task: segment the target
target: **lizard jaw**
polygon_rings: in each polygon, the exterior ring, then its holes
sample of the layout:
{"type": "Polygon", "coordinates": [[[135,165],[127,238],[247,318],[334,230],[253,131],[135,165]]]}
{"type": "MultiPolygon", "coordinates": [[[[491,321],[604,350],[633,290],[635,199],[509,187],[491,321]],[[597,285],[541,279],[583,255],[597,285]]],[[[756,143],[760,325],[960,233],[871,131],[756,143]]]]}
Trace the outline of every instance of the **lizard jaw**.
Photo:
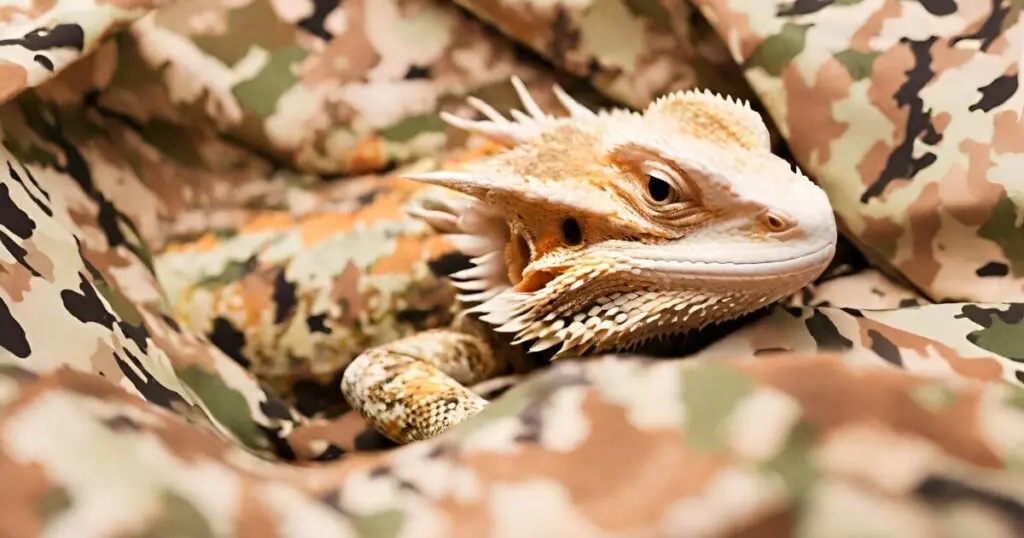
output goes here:
{"type": "MultiPolygon", "coordinates": [[[[628,350],[656,337],[689,332],[705,326],[735,319],[784,298],[810,282],[821,273],[831,259],[834,248],[830,245],[801,258],[775,264],[758,264],[762,272],[770,265],[773,270],[759,275],[743,275],[742,269],[731,274],[720,271],[708,274],[681,272],[678,266],[669,271],[638,268],[634,265],[606,260],[573,265],[535,291],[523,292],[507,287],[490,299],[469,310],[483,314],[480,319],[493,325],[496,331],[515,334],[514,344],[530,343],[529,352],[542,351],[561,344],[553,359],[595,352],[628,350]]],[[[746,264],[733,264],[734,270],[746,264]]]]}
{"type": "Polygon", "coordinates": [[[548,274],[544,278],[526,278],[535,285],[513,285],[503,253],[511,238],[505,218],[484,202],[467,197],[456,203],[450,198],[445,203],[453,207],[412,208],[412,213],[421,216],[444,233],[460,251],[472,257],[473,267],[451,275],[453,283],[460,291],[459,300],[472,305],[467,312],[477,314],[498,332],[513,333],[515,344],[528,344],[532,353],[562,344],[553,359],[611,350],[627,350],[658,336],[689,332],[710,324],[728,321],[784,298],[809,283],[823,271],[835,252],[834,234],[819,242],[803,242],[801,250],[784,252],[779,248],[774,256],[737,256],[733,262],[724,262],[707,248],[681,248],[683,240],[674,247],[610,241],[586,250],[585,255],[549,264],[544,258],[528,265],[527,272],[548,274]],[[671,252],[700,253],[687,259],[672,258],[671,252]]]}

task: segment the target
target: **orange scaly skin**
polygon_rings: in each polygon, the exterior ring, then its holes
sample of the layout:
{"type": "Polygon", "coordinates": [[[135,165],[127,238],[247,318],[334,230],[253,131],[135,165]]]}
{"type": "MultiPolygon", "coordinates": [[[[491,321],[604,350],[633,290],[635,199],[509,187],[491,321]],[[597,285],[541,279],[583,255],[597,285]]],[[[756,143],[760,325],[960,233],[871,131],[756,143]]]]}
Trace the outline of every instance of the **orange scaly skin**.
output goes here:
{"type": "Polygon", "coordinates": [[[835,253],[836,229],[831,206],[821,189],[771,151],[765,123],[747,104],[697,90],[661,97],[640,114],[624,110],[592,112],[555,87],[555,92],[570,115],[551,117],[538,108],[519,80],[512,79],[528,114],[513,110],[512,122],[478,99],[469,102],[487,118],[479,122],[445,115],[446,122],[505,146],[505,150],[465,165],[464,169],[415,174],[405,177],[462,192],[445,207],[414,207],[410,211],[430,223],[473,261],[474,267],[452,275],[466,305],[460,327],[418,334],[365,352],[348,366],[341,385],[346,399],[373,426],[400,444],[433,437],[479,412],[487,401],[467,387],[504,372],[512,354],[553,349],[555,359],[634,348],[653,338],[685,332],[741,316],[792,294],[820,275],[835,253]],[[467,329],[480,322],[498,334],[512,334],[512,347],[501,349],[491,339],[467,329]]]}

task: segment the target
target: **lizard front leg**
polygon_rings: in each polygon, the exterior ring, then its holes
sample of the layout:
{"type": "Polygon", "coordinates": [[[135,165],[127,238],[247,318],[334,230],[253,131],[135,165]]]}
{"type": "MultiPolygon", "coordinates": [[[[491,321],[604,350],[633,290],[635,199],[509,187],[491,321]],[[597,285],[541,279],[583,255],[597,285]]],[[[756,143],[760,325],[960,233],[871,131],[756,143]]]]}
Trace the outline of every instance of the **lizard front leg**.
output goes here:
{"type": "Polygon", "coordinates": [[[495,344],[486,334],[475,334],[474,319],[467,323],[467,317],[461,314],[450,329],[436,329],[409,336],[365,351],[347,367],[342,379],[342,392],[349,405],[357,411],[369,425],[393,441],[402,444],[431,438],[473,416],[485,407],[487,400],[472,389],[473,385],[493,379],[506,371],[510,365],[508,347],[495,344]]]}

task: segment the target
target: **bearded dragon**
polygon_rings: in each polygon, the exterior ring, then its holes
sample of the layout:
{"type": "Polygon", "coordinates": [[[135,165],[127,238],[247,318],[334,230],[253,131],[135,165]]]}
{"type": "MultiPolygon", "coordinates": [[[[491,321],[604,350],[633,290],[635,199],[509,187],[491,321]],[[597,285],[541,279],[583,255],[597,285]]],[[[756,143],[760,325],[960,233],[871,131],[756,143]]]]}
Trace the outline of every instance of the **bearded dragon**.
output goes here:
{"type": "Polygon", "coordinates": [[[466,101],[486,118],[478,121],[443,113],[445,123],[501,145],[501,151],[467,164],[464,168],[403,175],[406,179],[449,188],[465,195],[442,207],[415,206],[408,210],[444,234],[472,261],[472,267],[450,275],[466,308],[454,327],[423,332],[365,351],[348,366],[342,378],[343,397],[373,427],[399,444],[430,438],[478,413],[488,401],[468,386],[490,379],[505,369],[512,354],[465,321],[476,318],[496,334],[511,334],[510,348],[534,355],[553,348],[552,360],[635,348],[649,340],[733,319],[791,295],[822,273],[834,255],[837,237],[832,208],[824,192],[804,174],[771,151],[768,129],[748,103],[702,90],[683,91],[660,97],[640,113],[624,109],[591,111],[556,85],[553,93],[569,114],[557,117],[544,113],[518,78],[511,80],[525,111],[511,110],[512,121],[478,98],[466,101]]]}

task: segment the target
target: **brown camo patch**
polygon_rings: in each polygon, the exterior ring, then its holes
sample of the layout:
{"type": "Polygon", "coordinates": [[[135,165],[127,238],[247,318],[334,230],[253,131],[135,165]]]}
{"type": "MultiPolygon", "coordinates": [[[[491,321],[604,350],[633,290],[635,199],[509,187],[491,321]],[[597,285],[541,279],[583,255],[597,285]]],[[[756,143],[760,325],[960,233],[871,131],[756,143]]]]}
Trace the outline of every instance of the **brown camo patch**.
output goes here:
{"type": "Polygon", "coordinates": [[[245,327],[258,327],[265,313],[274,311],[275,305],[272,298],[274,291],[273,286],[267,283],[273,281],[273,276],[265,274],[269,271],[261,271],[262,274],[247,273],[239,282],[239,295],[241,296],[244,320],[241,324],[245,327]]]}
{"type": "Polygon", "coordinates": [[[276,232],[290,229],[295,224],[295,220],[289,212],[285,211],[268,210],[254,212],[238,230],[238,234],[255,234],[269,232],[276,232]]]}
{"type": "Polygon", "coordinates": [[[508,8],[502,0],[473,0],[472,7],[474,14],[480,19],[486,21],[500,21],[501,28],[505,34],[514,36],[535,48],[542,50],[546,49],[544,36],[549,35],[548,29],[553,21],[545,20],[526,8],[529,4],[525,3],[518,4],[516,8],[508,8]]]}
{"type": "Polygon", "coordinates": [[[889,125],[897,126],[906,125],[907,109],[901,108],[892,96],[897,94],[898,90],[905,80],[905,73],[913,68],[915,60],[912,52],[907,44],[897,44],[887,50],[881,51],[872,64],[872,74],[867,93],[869,104],[883,114],[888,121],[889,125]]]}
{"type": "MultiPolygon", "coordinates": [[[[905,73],[913,68],[914,58],[908,46],[904,44],[881,52],[872,64],[872,75],[867,92],[868,104],[883,115],[888,120],[886,125],[892,125],[895,138],[891,144],[899,144],[907,134],[894,126],[905,126],[909,110],[901,107],[892,96],[897,94],[905,78],[905,73]]],[[[874,182],[884,169],[885,163],[893,149],[891,145],[878,141],[869,151],[857,168],[861,175],[862,182],[866,186],[874,182]]]]}
{"type": "Polygon", "coordinates": [[[456,250],[454,246],[444,234],[432,234],[425,239],[425,253],[429,259],[435,259],[446,254],[455,252],[456,250]]]}
{"type": "Polygon", "coordinates": [[[1009,110],[1004,110],[995,115],[994,120],[994,139],[992,142],[992,148],[994,152],[1001,154],[1019,154],[1024,153],[1024,112],[1009,110]]]}
{"type": "Polygon", "coordinates": [[[352,231],[353,227],[359,220],[355,214],[349,213],[341,213],[325,212],[313,215],[301,221],[298,226],[303,244],[307,246],[312,246],[339,234],[352,231]]]}
{"type": "Polygon", "coordinates": [[[257,496],[256,491],[260,485],[259,481],[250,478],[241,482],[239,489],[239,497],[235,522],[237,536],[256,538],[277,538],[278,534],[277,530],[278,526],[272,515],[273,511],[257,496]]]}
{"type": "Polygon", "coordinates": [[[38,463],[20,464],[12,460],[0,446],[0,476],[4,477],[5,487],[0,488],[0,519],[3,523],[5,536],[40,536],[43,529],[42,519],[38,513],[38,507],[43,497],[53,491],[55,485],[50,480],[43,465],[38,463]]]}
{"type": "Polygon", "coordinates": [[[941,219],[937,210],[940,204],[939,187],[938,183],[928,183],[921,191],[918,197],[907,206],[907,211],[909,230],[912,235],[912,255],[897,265],[906,277],[915,282],[932,282],[941,268],[939,261],[934,257],[933,244],[941,226],[941,219]]]}
{"type": "Polygon", "coordinates": [[[837,61],[828,61],[817,71],[813,87],[806,85],[795,63],[788,65],[781,73],[789,113],[787,120],[791,138],[790,144],[794,152],[804,157],[804,162],[827,163],[831,158],[831,144],[847,131],[849,125],[835,121],[831,109],[833,103],[847,97],[852,81],[847,71],[837,61]]]}
{"type": "Polygon", "coordinates": [[[376,64],[377,54],[367,37],[366,18],[366,4],[372,0],[349,0],[341,7],[336,9],[344,9],[346,24],[344,33],[333,36],[323,49],[303,62],[300,69],[300,85],[312,88],[327,84],[337,87],[354,82],[362,82],[362,78],[376,64]]]}
{"type": "MultiPolygon", "coordinates": [[[[884,368],[859,370],[846,366],[840,357],[822,354],[814,356],[778,356],[769,361],[746,362],[739,366],[762,383],[786,392],[800,402],[806,419],[822,427],[824,437],[842,427],[857,424],[880,423],[896,432],[918,436],[932,441],[953,456],[975,465],[988,468],[1002,468],[1002,461],[986,444],[978,429],[980,392],[977,387],[960,391],[955,402],[941,411],[933,412],[919,405],[911,396],[911,389],[932,385],[934,380],[913,375],[903,370],[884,368]]],[[[897,338],[894,343],[904,345],[897,338]]]]}
{"type": "Polygon", "coordinates": [[[955,349],[940,342],[863,317],[858,319],[861,336],[861,343],[865,348],[870,348],[871,340],[868,330],[873,330],[881,334],[898,348],[905,350],[911,350],[923,356],[929,355],[929,348],[933,348],[949,365],[953,371],[964,378],[985,381],[999,380],[1002,373],[1002,367],[997,360],[987,357],[966,357],[962,355],[955,349]]]}
{"type": "Polygon", "coordinates": [[[888,20],[899,15],[901,11],[901,4],[900,0],[886,0],[883,5],[871,13],[867,20],[863,23],[858,25],[858,29],[852,34],[850,41],[850,49],[862,53],[872,51],[871,41],[881,34],[883,27],[888,20]]]}
{"type": "Polygon", "coordinates": [[[409,193],[403,189],[397,188],[383,193],[374,198],[371,204],[362,207],[353,215],[358,221],[371,223],[375,222],[396,221],[410,218],[406,212],[405,206],[409,197],[409,193]]]}
{"type": "MultiPolygon", "coordinates": [[[[892,146],[882,141],[877,141],[866,151],[863,157],[857,164],[855,168],[857,172],[862,186],[866,188],[871,186],[881,175],[885,167],[887,159],[893,150],[892,146]]],[[[884,198],[884,191],[882,195],[884,198]]]]}
{"type": "Polygon", "coordinates": [[[430,245],[428,238],[409,236],[402,236],[397,239],[395,249],[375,262],[371,269],[370,274],[375,276],[389,274],[407,274],[413,264],[424,259],[430,245]]]}
{"type": "Polygon", "coordinates": [[[216,235],[211,232],[206,232],[197,239],[192,241],[172,242],[167,244],[162,251],[165,253],[182,253],[186,252],[203,253],[212,251],[221,244],[221,239],[216,235]]]}
{"type": "Polygon", "coordinates": [[[25,261],[44,279],[49,282],[55,282],[54,272],[55,268],[53,259],[51,259],[44,248],[40,248],[37,244],[37,237],[35,236],[26,241],[22,246],[27,250],[25,257],[25,261]]]}
{"type": "Polygon", "coordinates": [[[19,263],[11,264],[0,262],[0,286],[6,293],[14,303],[21,302],[24,298],[24,294],[31,289],[30,282],[33,277],[31,273],[26,267],[19,263]]]}
{"type": "Polygon", "coordinates": [[[797,523],[797,516],[794,510],[791,509],[769,516],[759,521],[753,522],[744,528],[736,532],[732,532],[722,536],[722,538],[778,538],[790,536],[794,536],[797,523]]]}
{"type": "Polygon", "coordinates": [[[347,158],[347,169],[350,174],[359,174],[372,172],[380,169],[383,163],[387,162],[387,150],[385,142],[383,138],[377,135],[360,138],[356,143],[347,158]]]}
{"type": "Polygon", "coordinates": [[[753,31],[750,25],[750,17],[745,13],[730,8],[726,0],[700,0],[695,2],[706,15],[714,15],[707,17],[709,23],[719,36],[723,36],[731,54],[737,62],[741,63],[750,57],[765,39],[753,31]]]}
{"type": "Polygon", "coordinates": [[[949,46],[950,39],[939,39],[930,49],[931,62],[930,67],[935,73],[945,74],[966,64],[974,58],[977,52],[973,50],[949,46]]]}
{"type": "MultiPolygon", "coordinates": [[[[267,507],[252,493],[266,480],[278,480],[292,485],[306,492],[336,487],[353,470],[362,469],[380,463],[382,454],[355,454],[343,460],[326,464],[295,465],[274,463],[256,459],[239,458],[232,452],[242,452],[211,431],[186,422],[178,416],[143,400],[108,381],[95,375],[64,367],[35,379],[20,379],[20,392],[17,399],[5,408],[5,415],[13,416],[22,408],[30,407],[39,399],[51,393],[64,392],[95,398],[126,410],[133,409],[140,411],[148,420],[135,423],[142,435],[153,435],[185,466],[209,460],[217,461],[228,467],[239,481],[243,492],[238,514],[240,530],[253,530],[256,526],[273,527],[267,507]]],[[[15,487],[0,488],[0,517],[5,529],[26,529],[13,535],[30,536],[37,534],[36,501],[55,485],[46,478],[45,470],[35,464],[24,466],[11,461],[0,443],[0,476],[14,479],[15,487]]],[[[240,533],[246,536],[265,536],[254,531],[240,533]]]]}
{"type": "MultiPolygon", "coordinates": [[[[0,103],[5,102],[15,96],[28,86],[28,78],[27,73],[23,67],[18,65],[2,61],[0,61],[0,103]]],[[[0,11],[0,17],[4,13],[0,11]]]]}
{"type": "MultiPolygon", "coordinates": [[[[956,17],[966,21],[973,21],[973,23],[964,27],[962,31],[964,35],[970,35],[979,32],[984,32],[983,26],[987,21],[988,16],[991,12],[992,4],[984,2],[958,2],[956,6],[956,17]]],[[[995,54],[1002,54],[989,48],[987,52],[995,54]]]]}
{"type": "Polygon", "coordinates": [[[946,111],[945,111],[935,113],[932,117],[932,123],[938,133],[944,133],[952,121],[952,114],[946,111]]]}
{"type": "Polygon", "coordinates": [[[991,145],[968,139],[964,139],[958,147],[968,159],[968,169],[964,174],[961,167],[953,168],[946,174],[941,186],[941,208],[963,224],[973,226],[982,226],[991,216],[991,208],[995,206],[1005,192],[1005,187],[988,181],[989,173],[993,165],[991,154],[991,145]]]}
{"type": "MultiPolygon", "coordinates": [[[[52,9],[56,4],[56,0],[32,0],[27,7],[17,4],[10,3],[6,5],[0,5],[0,22],[9,21],[16,19],[31,20],[36,19],[52,9]]],[[[5,72],[0,64],[0,81],[6,81],[5,72]]],[[[0,84],[0,102],[3,102],[5,96],[3,91],[4,87],[0,84]]]]}
{"type": "Polygon", "coordinates": [[[310,447],[323,442],[331,443],[346,451],[352,452],[356,450],[356,438],[368,431],[369,426],[357,411],[349,411],[332,420],[314,419],[297,427],[288,437],[289,444],[294,447],[299,460],[311,460],[318,455],[315,451],[309,450],[310,447]]]}
{"type": "MultiPolygon", "coordinates": [[[[298,218],[287,211],[269,210],[256,210],[247,215],[244,222],[237,230],[238,234],[283,233],[298,229],[305,246],[312,246],[337,235],[350,232],[361,222],[396,221],[411,218],[407,215],[405,206],[411,197],[425,188],[423,184],[391,176],[371,176],[347,179],[341,189],[334,193],[329,185],[323,191],[328,201],[335,199],[351,200],[376,189],[383,190],[374,198],[372,203],[350,212],[322,209],[303,214],[298,218]]],[[[224,239],[208,232],[194,240],[169,243],[163,250],[164,254],[188,252],[204,253],[213,251],[223,243],[224,239]]]]}
{"type": "MultiPolygon", "coordinates": [[[[533,444],[521,444],[515,454],[468,453],[460,462],[473,468],[486,488],[488,484],[516,482],[535,477],[545,479],[564,487],[579,514],[606,532],[625,532],[645,527],[662,518],[670,504],[682,497],[698,497],[730,460],[725,453],[698,453],[691,451],[675,429],[656,431],[640,431],[628,421],[623,408],[610,404],[593,391],[583,401],[581,413],[589,421],[589,436],[579,449],[569,452],[555,452],[533,444]]],[[[460,504],[447,497],[437,504],[451,515],[454,526],[452,536],[476,538],[487,525],[479,505],[460,504]]],[[[486,496],[480,502],[486,504],[486,496]]]]}
{"type": "Polygon", "coordinates": [[[334,280],[330,293],[331,302],[345,304],[344,313],[339,319],[346,325],[353,325],[358,319],[359,313],[366,310],[370,300],[370,294],[360,291],[360,283],[363,273],[351,260],[334,280]]]}
{"type": "Polygon", "coordinates": [[[125,9],[130,9],[156,7],[163,3],[161,0],[96,0],[97,5],[109,5],[125,9]]]}
{"type": "Polygon", "coordinates": [[[903,232],[903,228],[898,224],[884,218],[863,217],[865,227],[862,233],[862,240],[859,244],[874,245],[886,245],[896,240],[902,236],[903,232]]]}

